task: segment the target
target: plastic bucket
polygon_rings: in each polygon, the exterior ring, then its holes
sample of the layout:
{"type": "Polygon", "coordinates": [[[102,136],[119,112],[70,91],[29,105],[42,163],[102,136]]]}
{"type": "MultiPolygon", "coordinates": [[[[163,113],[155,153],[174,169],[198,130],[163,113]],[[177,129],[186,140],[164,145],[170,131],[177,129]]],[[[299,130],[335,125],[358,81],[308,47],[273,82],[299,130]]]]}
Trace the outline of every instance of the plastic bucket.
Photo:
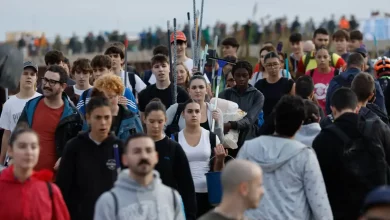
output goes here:
{"type": "Polygon", "coordinates": [[[208,191],[208,196],[210,204],[215,205],[219,204],[221,202],[222,196],[222,191],[221,176],[221,172],[209,172],[205,174],[206,176],[207,185],[208,191]]]}

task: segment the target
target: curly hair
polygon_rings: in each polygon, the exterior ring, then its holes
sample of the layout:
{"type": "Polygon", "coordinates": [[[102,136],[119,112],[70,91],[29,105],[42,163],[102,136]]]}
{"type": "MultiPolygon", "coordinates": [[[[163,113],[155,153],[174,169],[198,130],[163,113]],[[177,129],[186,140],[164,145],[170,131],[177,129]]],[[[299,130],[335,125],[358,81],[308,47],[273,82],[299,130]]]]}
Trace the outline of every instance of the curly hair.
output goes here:
{"type": "Polygon", "coordinates": [[[124,85],[121,78],[119,76],[111,74],[106,74],[97,79],[94,83],[94,87],[99,90],[104,91],[110,91],[114,92],[119,95],[122,95],[125,89],[124,85]]]}
{"type": "Polygon", "coordinates": [[[232,73],[233,77],[234,75],[234,74],[238,69],[243,68],[247,70],[250,77],[251,77],[253,72],[253,68],[251,64],[249,62],[245,61],[238,61],[234,66],[233,64],[232,73]]]}

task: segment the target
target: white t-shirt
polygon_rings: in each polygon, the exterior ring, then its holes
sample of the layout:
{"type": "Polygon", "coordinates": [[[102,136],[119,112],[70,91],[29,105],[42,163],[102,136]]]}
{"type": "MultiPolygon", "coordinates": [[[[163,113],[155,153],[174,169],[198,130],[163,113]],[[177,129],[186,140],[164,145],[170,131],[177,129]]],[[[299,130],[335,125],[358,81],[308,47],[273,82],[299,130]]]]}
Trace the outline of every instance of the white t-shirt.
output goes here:
{"type": "Polygon", "coordinates": [[[35,93],[31,98],[27,99],[20,99],[15,96],[17,95],[10,96],[10,97],[4,104],[2,113],[0,119],[0,127],[6,130],[8,130],[12,132],[16,126],[17,123],[25,105],[28,101],[36,97],[41,96],[41,94],[37,92],[35,92],[35,93]]]}
{"type": "MultiPolygon", "coordinates": [[[[200,193],[208,193],[206,178],[205,174],[210,170],[209,163],[211,153],[210,136],[209,138],[210,132],[202,127],[202,132],[200,140],[197,146],[193,147],[188,144],[184,136],[183,130],[178,133],[178,142],[182,147],[187,157],[190,167],[191,173],[194,183],[195,188],[195,192],[200,193]]],[[[218,137],[216,137],[216,145],[220,144],[220,141],[218,137]]]]}
{"type": "MultiPolygon", "coordinates": [[[[137,93],[139,93],[146,88],[146,85],[139,76],[135,74],[135,89],[137,93]]],[[[129,88],[133,93],[133,89],[130,82],[129,76],[127,75],[126,77],[127,79],[125,83],[125,87],[129,88]]],[[[123,69],[121,72],[121,77],[124,82],[125,79],[125,73],[123,69]]]]}
{"type": "Polygon", "coordinates": [[[76,85],[73,85],[74,93],[77,95],[81,96],[84,91],[87,91],[85,90],[80,90],[76,88],[76,85]]]}
{"type": "MultiPolygon", "coordinates": [[[[187,68],[192,75],[192,70],[194,66],[194,64],[193,59],[189,58],[184,62],[184,64],[187,68]]],[[[148,82],[151,84],[151,85],[156,83],[156,78],[154,74],[152,74],[148,82]]],[[[204,76],[206,80],[206,83],[209,84],[210,84],[210,82],[207,76],[204,76]]]]}

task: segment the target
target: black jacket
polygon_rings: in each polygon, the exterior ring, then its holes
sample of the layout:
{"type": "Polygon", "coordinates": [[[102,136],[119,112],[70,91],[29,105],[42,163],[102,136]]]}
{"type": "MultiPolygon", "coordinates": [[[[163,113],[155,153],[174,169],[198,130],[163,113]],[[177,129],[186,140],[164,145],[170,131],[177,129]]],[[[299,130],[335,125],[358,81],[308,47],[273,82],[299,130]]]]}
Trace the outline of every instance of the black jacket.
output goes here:
{"type": "MultiPolygon", "coordinates": [[[[389,121],[387,115],[375,104],[367,104],[367,107],[361,107],[359,112],[359,116],[360,115],[366,119],[381,119],[384,124],[389,125],[389,121]]],[[[333,123],[333,119],[334,120],[332,115],[329,115],[324,118],[321,119],[320,124],[321,128],[324,128],[329,125],[333,123]]]]}
{"type": "Polygon", "coordinates": [[[56,178],[56,183],[61,190],[63,196],[69,210],[72,220],[92,220],[94,213],[94,207],[97,200],[102,193],[111,189],[117,177],[117,171],[116,162],[114,154],[114,146],[118,145],[118,154],[120,158],[122,151],[122,142],[113,135],[111,135],[107,138],[99,145],[89,138],[89,133],[83,132],[76,137],[70,140],[67,144],[64,151],[56,178]]]}
{"type": "MultiPolygon", "coordinates": [[[[318,136],[314,139],[312,147],[316,152],[327,190],[329,200],[335,220],[357,219],[364,198],[368,192],[362,189],[355,183],[350,181],[344,174],[343,170],[340,169],[343,165],[341,156],[344,145],[343,141],[336,135],[327,129],[323,129],[318,136]],[[352,197],[358,198],[360,199],[352,199],[352,197]]],[[[335,120],[334,124],[343,130],[349,138],[356,139],[363,134],[357,129],[359,120],[366,120],[363,116],[352,113],[345,113],[335,120]]],[[[384,147],[387,163],[390,162],[390,128],[377,118],[376,122],[373,126],[373,138],[377,140],[384,147]]]]}
{"type": "Polygon", "coordinates": [[[160,173],[160,177],[163,183],[164,184],[177,190],[180,194],[182,198],[184,204],[186,217],[187,220],[195,220],[197,211],[196,195],[195,193],[194,184],[191,173],[188,160],[184,151],[180,145],[176,142],[172,140],[167,137],[161,140],[156,142],[156,149],[158,153],[159,157],[159,161],[154,168],[160,173]]]}
{"type": "MultiPolygon", "coordinates": [[[[57,157],[61,157],[65,144],[72,138],[77,136],[82,129],[83,125],[83,120],[77,109],[69,101],[67,95],[63,92],[62,98],[64,102],[64,110],[62,116],[58,125],[55,132],[55,142],[57,157]]],[[[35,113],[36,108],[38,104],[45,96],[40,96],[33,99],[29,100],[26,104],[18,121],[17,126],[23,123],[27,123],[30,128],[32,127],[33,118],[35,113]]]]}

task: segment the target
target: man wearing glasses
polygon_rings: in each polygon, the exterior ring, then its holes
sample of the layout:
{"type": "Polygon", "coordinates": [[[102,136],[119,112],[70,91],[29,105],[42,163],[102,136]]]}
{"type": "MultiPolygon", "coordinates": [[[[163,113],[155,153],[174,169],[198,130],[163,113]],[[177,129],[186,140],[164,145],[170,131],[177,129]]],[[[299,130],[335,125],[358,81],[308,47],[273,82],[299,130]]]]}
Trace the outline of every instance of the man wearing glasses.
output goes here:
{"type": "Polygon", "coordinates": [[[71,105],[64,90],[67,86],[66,81],[67,83],[68,75],[63,67],[56,65],[51,65],[48,68],[43,78],[41,78],[41,88],[43,92],[42,96],[33,99],[27,102],[18,121],[17,127],[26,125],[34,130],[39,135],[40,153],[38,164],[36,165],[35,170],[49,169],[54,171],[58,168],[63,149],[67,141],[76,136],[82,128],[83,122],[82,118],[75,107],[71,105]]]}

